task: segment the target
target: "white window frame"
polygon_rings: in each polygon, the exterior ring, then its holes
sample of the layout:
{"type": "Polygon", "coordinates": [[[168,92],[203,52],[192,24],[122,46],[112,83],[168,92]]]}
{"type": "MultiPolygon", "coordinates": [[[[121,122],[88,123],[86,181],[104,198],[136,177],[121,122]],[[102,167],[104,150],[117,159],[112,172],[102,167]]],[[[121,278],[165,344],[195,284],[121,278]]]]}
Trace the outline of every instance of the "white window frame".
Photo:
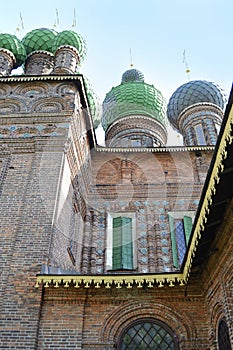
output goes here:
{"type": "Polygon", "coordinates": [[[137,244],[136,223],[136,213],[134,212],[112,212],[107,214],[107,225],[106,254],[106,270],[112,270],[113,247],[113,218],[119,217],[119,216],[123,217],[127,217],[132,219],[132,231],[133,251],[133,269],[135,270],[137,267],[137,244]]]}

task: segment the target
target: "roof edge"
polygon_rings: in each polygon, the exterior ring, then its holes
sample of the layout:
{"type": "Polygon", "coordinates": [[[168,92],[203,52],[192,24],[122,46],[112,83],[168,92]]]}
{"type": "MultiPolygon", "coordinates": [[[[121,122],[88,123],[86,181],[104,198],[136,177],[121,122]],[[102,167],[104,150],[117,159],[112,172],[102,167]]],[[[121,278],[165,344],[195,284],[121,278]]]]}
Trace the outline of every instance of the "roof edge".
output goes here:
{"type": "Polygon", "coordinates": [[[233,128],[233,86],[232,88],[226,109],[222,124],[217,142],[214,154],[209,168],[203,188],[202,193],[199,204],[196,214],[191,235],[191,239],[182,270],[186,280],[188,279],[191,271],[193,259],[194,259],[199,241],[204,231],[210,209],[214,196],[216,192],[216,187],[220,181],[220,177],[224,170],[224,166],[223,163],[227,156],[227,146],[233,142],[233,136],[231,135],[233,128]]]}
{"type": "Polygon", "coordinates": [[[114,287],[118,289],[123,287],[130,288],[134,287],[141,288],[145,286],[149,288],[157,287],[160,288],[166,286],[173,287],[177,285],[181,286],[185,285],[187,281],[183,273],[164,273],[162,274],[132,274],[128,275],[124,274],[110,275],[37,275],[37,278],[35,286],[37,289],[41,286],[48,287],[56,287],[54,288],[63,287],[70,287],[81,288],[79,287],[89,288],[92,286],[99,288],[103,287],[108,289],[114,287]]]}

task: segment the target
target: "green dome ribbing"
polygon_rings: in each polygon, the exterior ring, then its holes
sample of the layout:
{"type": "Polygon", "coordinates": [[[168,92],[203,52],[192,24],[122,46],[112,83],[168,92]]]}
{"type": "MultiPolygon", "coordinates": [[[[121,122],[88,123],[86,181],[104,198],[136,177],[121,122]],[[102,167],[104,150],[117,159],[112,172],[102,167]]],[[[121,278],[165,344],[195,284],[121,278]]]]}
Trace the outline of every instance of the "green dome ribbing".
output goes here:
{"type": "Polygon", "coordinates": [[[88,78],[86,76],[84,79],[84,83],[88,99],[93,122],[94,128],[97,128],[101,121],[101,115],[100,102],[95,93],[93,90],[93,89],[88,78]]]}
{"type": "Polygon", "coordinates": [[[87,49],[86,48],[86,43],[85,41],[80,35],[73,31],[69,30],[66,30],[61,32],[57,35],[53,45],[53,49],[54,53],[60,46],[67,45],[69,45],[76,48],[78,51],[80,58],[81,62],[85,58],[87,49]]]}
{"type": "Polygon", "coordinates": [[[152,85],[147,84],[141,81],[127,82],[129,83],[123,82],[118,87],[113,87],[109,93],[108,92],[103,103],[103,111],[102,124],[105,132],[111,124],[116,120],[129,115],[144,115],[155,119],[165,126],[167,125],[166,110],[166,102],[160,91],[158,90],[152,85]]]}
{"type": "Polygon", "coordinates": [[[24,46],[18,38],[14,35],[2,33],[0,33],[0,48],[2,48],[6,49],[10,51],[14,54],[16,61],[14,65],[14,68],[16,68],[20,66],[25,62],[26,56],[26,51],[24,46]]]}
{"type": "Polygon", "coordinates": [[[28,54],[29,54],[34,51],[40,50],[47,51],[53,53],[53,47],[55,39],[57,35],[57,33],[53,30],[48,29],[44,28],[40,28],[42,29],[37,29],[33,30],[25,35],[25,36],[22,40],[22,42],[26,49],[27,53],[28,54]]]}

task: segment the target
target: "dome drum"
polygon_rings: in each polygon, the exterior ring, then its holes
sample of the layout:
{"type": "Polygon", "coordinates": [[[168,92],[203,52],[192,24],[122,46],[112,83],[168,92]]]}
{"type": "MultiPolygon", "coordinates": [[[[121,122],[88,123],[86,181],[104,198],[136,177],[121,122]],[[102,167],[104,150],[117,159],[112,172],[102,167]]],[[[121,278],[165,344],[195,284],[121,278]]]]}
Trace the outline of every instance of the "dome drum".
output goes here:
{"type": "Polygon", "coordinates": [[[193,106],[197,104],[202,103],[212,104],[218,106],[223,111],[226,101],[226,97],[220,87],[214,83],[203,80],[195,80],[182,85],[175,91],[169,100],[167,111],[168,118],[173,127],[181,132],[181,130],[179,130],[178,121],[180,114],[189,107],[193,106]]]}
{"type": "Polygon", "coordinates": [[[73,74],[77,72],[79,64],[80,64],[80,58],[79,53],[77,49],[71,46],[67,45],[62,45],[64,46],[59,47],[55,53],[53,74],[73,74]]]}
{"type": "Polygon", "coordinates": [[[169,101],[167,111],[168,118],[173,127],[181,133],[184,139],[185,145],[215,145],[217,138],[219,126],[223,117],[223,111],[225,107],[226,97],[222,89],[217,84],[203,80],[195,80],[182,85],[174,92],[169,101]]]}
{"type": "Polygon", "coordinates": [[[106,133],[106,145],[114,147],[154,147],[165,146],[167,139],[167,135],[166,128],[167,124],[166,109],[166,102],[161,92],[152,85],[145,83],[143,74],[138,69],[130,69],[123,73],[122,77],[121,84],[111,89],[106,95],[103,105],[102,125],[106,133]]]}
{"type": "Polygon", "coordinates": [[[54,55],[47,51],[40,50],[32,52],[28,55],[25,64],[25,74],[28,75],[49,75],[52,71],[54,67],[54,55]]]}
{"type": "Polygon", "coordinates": [[[223,112],[220,107],[210,103],[199,103],[187,108],[182,112],[178,118],[177,123],[180,130],[184,138],[184,145],[215,145],[217,140],[218,133],[221,123],[223,115],[223,112]]]}
{"type": "Polygon", "coordinates": [[[0,49],[0,76],[5,76],[10,75],[13,68],[15,64],[16,60],[16,59],[13,53],[7,49],[1,48],[0,49]]]}
{"type": "Polygon", "coordinates": [[[112,147],[157,147],[164,146],[167,141],[167,132],[165,128],[162,124],[151,118],[144,116],[139,115],[135,116],[129,116],[116,121],[110,126],[106,132],[106,142],[107,146],[112,147]]]}

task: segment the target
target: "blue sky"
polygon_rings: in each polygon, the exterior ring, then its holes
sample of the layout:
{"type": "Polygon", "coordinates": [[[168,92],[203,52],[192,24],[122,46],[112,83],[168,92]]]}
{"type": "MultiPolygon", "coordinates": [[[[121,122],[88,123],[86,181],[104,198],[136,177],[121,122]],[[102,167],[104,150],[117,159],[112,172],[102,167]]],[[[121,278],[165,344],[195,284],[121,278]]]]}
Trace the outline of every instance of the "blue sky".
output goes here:
{"type": "Polygon", "coordinates": [[[56,19],[56,8],[58,12],[59,24],[57,30],[71,29],[75,8],[76,16],[76,31],[82,35],[87,42],[88,53],[80,71],[89,78],[96,93],[102,101],[110,89],[120,83],[123,72],[130,68],[130,49],[134,66],[143,72],[147,83],[155,85],[168,100],[172,93],[182,84],[188,81],[183,60],[184,49],[186,61],[189,67],[191,80],[200,79],[208,80],[217,83],[229,94],[232,85],[233,69],[232,21],[233,5],[233,0],[99,0],[42,0],[38,1],[18,0],[7,1],[1,6],[0,21],[0,31],[17,35],[22,37],[32,29],[44,27],[52,28],[56,19]],[[20,21],[20,12],[23,20],[24,29],[17,33],[16,29],[20,21]]]}

